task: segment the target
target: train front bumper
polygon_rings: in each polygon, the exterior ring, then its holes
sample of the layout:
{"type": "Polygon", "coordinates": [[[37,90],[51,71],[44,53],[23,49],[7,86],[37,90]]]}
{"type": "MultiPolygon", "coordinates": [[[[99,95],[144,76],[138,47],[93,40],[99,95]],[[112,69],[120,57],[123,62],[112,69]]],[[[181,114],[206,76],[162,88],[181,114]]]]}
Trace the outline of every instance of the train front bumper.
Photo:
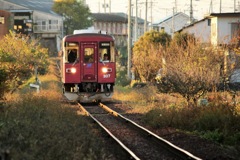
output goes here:
{"type": "Polygon", "coordinates": [[[72,92],[64,92],[64,96],[70,101],[79,101],[84,103],[88,103],[92,102],[101,101],[110,100],[112,98],[113,94],[112,92],[108,92],[94,93],[95,92],[91,93],[83,93],[79,94],[72,92]]]}

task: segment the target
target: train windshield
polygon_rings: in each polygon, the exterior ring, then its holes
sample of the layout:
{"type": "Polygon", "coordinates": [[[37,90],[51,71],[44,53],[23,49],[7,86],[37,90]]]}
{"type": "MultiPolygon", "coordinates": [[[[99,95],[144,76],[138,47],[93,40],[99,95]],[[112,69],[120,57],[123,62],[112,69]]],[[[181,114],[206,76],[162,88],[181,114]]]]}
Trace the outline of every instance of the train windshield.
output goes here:
{"type": "Polygon", "coordinates": [[[87,63],[93,63],[94,61],[94,49],[92,48],[85,48],[84,51],[84,62],[87,63]]]}
{"type": "Polygon", "coordinates": [[[73,42],[69,43],[66,43],[65,50],[65,62],[70,63],[76,63],[79,58],[79,54],[77,53],[79,53],[78,49],[79,49],[78,45],[79,47],[78,43],[74,43],[73,42]]]}
{"type": "Polygon", "coordinates": [[[112,42],[101,42],[99,45],[99,59],[100,61],[109,62],[115,62],[115,54],[114,43],[112,42]]]}

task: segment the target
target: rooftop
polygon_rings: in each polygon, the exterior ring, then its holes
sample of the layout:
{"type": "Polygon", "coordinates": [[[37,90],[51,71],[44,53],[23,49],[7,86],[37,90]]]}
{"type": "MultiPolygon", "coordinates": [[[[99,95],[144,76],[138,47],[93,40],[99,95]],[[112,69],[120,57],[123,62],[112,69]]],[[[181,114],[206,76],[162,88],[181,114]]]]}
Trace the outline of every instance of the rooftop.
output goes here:
{"type": "MultiPolygon", "coordinates": [[[[92,13],[92,15],[93,19],[98,21],[105,22],[118,22],[127,23],[128,21],[128,15],[124,13],[119,12],[117,13],[92,13]]],[[[138,18],[138,23],[144,23],[144,20],[140,18],[138,18]]],[[[136,17],[132,17],[132,20],[136,19],[134,18],[136,17]]]]}
{"type": "Polygon", "coordinates": [[[18,5],[23,7],[27,7],[26,8],[31,10],[35,10],[47,13],[57,15],[56,13],[52,11],[53,1],[54,0],[1,0],[3,1],[18,5]]]}

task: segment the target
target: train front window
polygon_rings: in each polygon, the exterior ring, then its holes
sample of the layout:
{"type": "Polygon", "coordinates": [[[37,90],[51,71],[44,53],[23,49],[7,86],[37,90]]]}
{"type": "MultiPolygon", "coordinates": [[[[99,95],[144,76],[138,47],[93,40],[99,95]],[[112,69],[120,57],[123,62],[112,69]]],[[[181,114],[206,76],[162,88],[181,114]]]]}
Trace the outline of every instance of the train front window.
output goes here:
{"type": "Polygon", "coordinates": [[[101,63],[101,61],[108,62],[115,62],[115,57],[114,46],[112,42],[103,42],[99,44],[99,57],[101,63]]]}
{"type": "Polygon", "coordinates": [[[65,42],[65,50],[64,48],[65,56],[65,62],[70,63],[74,63],[78,62],[79,58],[79,46],[77,42],[65,42]]]}
{"type": "Polygon", "coordinates": [[[92,48],[85,48],[84,53],[84,62],[87,63],[93,63],[94,61],[94,49],[92,48]]]}
{"type": "Polygon", "coordinates": [[[67,57],[69,63],[74,63],[77,59],[77,49],[69,49],[67,53],[68,56],[67,57]]]}

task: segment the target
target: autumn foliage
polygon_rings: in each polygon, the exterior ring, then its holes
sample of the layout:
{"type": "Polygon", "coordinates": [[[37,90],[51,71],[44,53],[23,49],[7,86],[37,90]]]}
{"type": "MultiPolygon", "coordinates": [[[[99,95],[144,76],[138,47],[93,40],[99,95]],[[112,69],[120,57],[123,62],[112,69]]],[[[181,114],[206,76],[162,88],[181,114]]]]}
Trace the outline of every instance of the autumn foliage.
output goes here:
{"type": "Polygon", "coordinates": [[[186,34],[176,34],[172,40],[167,36],[163,36],[167,34],[163,32],[152,31],[145,34],[135,45],[133,49],[133,65],[136,73],[140,80],[144,82],[152,82],[156,76],[159,69],[161,69],[160,75],[158,75],[157,84],[159,91],[166,93],[178,93],[184,97],[189,103],[192,102],[195,104],[199,97],[219,84],[221,79],[221,69],[223,61],[223,57],[222,53],[215,48],[211,46],[203,46],[201,42],[192,35],[186,34]]]}
{"type": "Polygon", "coordinates": [[[208,91],[213,90],[215,86],[219,84],[221,79],[221,68],[223,61],[223,55],[213,47],[209,46],[208,47],[202,46],[201,42],[193,37],[189,36],[183,43],[179,43],[175,40],[172,41],[171,45],[167,48],[165,54],[164,52],[165,63],[163,66],[163,74],[158,86],[159,90],[165,92],[170,92],[179,93],[189,102],[193,101],[195,105],[198,99],[208,91]]]}
{"type": "Polygon", "coordinates": [[[41,70],[40,74],[45,72],[48,65],[47,59],[48,57],[48,50],[40,46],[37,40],[33,40],[26,36],[20,34],[16,34],[11,32],[2,39],[0,41],[0,77],[0,100],[4,93],[15,89],[34,73],[34,66],[36,66],[41,70]]]}
{"type": "Polygon", "coordinates": [[[167,33],[163,32],[152,31],[145,33],[135,44],[133,50],[133,56],[132,60],[134,72],[135,73],[137,78],[141,81],[146,82],[154,80],[154,76],[155,77],[158,70],[161,66],[162,62],[162,56],[165,46],[167,46],[170,41],[171,37],[167,33]]]}

